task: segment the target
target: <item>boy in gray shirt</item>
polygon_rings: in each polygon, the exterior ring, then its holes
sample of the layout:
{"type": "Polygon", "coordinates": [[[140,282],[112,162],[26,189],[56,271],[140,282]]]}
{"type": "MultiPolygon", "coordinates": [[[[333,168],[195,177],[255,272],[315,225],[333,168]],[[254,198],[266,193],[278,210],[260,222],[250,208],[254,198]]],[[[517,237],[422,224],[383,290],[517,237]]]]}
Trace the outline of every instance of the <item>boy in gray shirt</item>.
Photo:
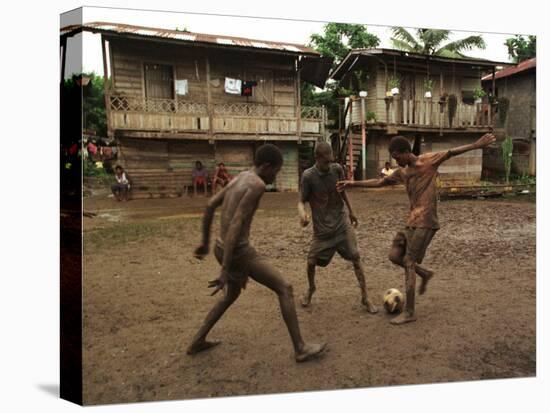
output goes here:
{"type": "Polygon", "coordinates": [[[298,209],[302,227],[308,226],[310,218],[305,210],[305,203],[309,203],[311,208],[314,234],[307,260],[307,271],[309,288],[302,300],[302,306],[308,307],[316,289],[315,282],[315,266],[326,267],[336,252],[346,260],[351,261],[361,290],[361,301],[369,313],[375,314],[378,309],[368,300],[364,272],[357,246],[355,233],[349,224],[344,207],[344,202],[349,210],[349,219],[355,228],[358,223],[345,192],[338,193],[336,189],[336,183],[345,179],[342,167],[333,161],[332,149],[328,143],[320,142],[315,146],[315,156],[316,162],[314,166],[303,172],[301,184],[301,196],[298,209]]]}

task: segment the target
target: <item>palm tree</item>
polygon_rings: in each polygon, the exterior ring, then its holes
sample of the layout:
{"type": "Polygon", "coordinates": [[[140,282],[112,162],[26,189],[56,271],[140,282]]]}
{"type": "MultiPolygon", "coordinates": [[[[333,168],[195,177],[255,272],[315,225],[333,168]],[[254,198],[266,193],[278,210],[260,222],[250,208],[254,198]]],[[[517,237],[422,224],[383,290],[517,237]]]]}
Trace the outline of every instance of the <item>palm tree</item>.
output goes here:
{"type": "Polygon", "coordinates": [[[416,29],[416,39],[409,31],[402,27],[392,27],[393,36],[391,40],[394,47],[401,50],[444,57],[459,58],[467,57],[462,52],[476,48],[485,49],[486,45],[485,42],[481,36],[469,36],[465,38],[441,45],[450,38],[451,30],[423,29],[416,29]]]}

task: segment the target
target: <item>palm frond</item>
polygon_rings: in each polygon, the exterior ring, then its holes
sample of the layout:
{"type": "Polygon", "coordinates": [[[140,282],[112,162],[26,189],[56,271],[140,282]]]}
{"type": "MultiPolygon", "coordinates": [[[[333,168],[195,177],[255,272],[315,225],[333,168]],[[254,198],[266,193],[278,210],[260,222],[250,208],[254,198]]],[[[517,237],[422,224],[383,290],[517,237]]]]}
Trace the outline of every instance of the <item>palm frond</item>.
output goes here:
{"type": "Polygon", "coordinates": [[[486,44],[481,36],[471,36],[452,42],[451,42],[443,46],[439,49],[435,51],[435,54],[440,54],[444,50],[460,53],[464,51],[471,50],[475,48],[484,49],[486,48],[486,44]]]}
{"type": "Polygon", "coordinates": [[[420,45],[413,35],[404,28],[402,27],[392,27],[391,30],[393,34],[392,42],[394,37],[396,40],[400,40],[409,44],[410,47],[414,50],[418,50],[418,49],[420,45]]]}
{"type": "Polygon", "coordinates": [[[411,45],[409,43],[399,39],[393,38],[389,38],[392,43],[393,47],[399,50],[407,51],[412,52],[419,52],[419,50],[417,50],[411,45]]]}

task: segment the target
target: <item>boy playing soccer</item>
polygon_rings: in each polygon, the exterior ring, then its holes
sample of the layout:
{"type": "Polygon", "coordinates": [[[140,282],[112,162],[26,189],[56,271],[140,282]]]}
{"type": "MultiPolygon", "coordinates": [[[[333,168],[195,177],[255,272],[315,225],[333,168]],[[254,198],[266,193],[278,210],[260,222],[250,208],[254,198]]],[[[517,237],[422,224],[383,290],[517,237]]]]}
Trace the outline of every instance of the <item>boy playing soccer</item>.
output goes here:
{"type": "Polygon", "coordinates": [[[272,266],[261,257],[249,243],[249,236],[251,223],[267,184],[271,184],[282,167],[283,159],[281,152],[275,145],[265,144],[257,150],[254,161],[255,167],[251,170],[242,172],[209,201],[203,221],[203,242],[195,251],[195,257],[202,259],[209,253],[210,231],[216,208],[222,206],[220,237],[217,241],[214,249],[215,257],[222,266],[221,273],[218,278],[209,282],[209,288],[214,288],[212,295],[223,289],[225,295],[211,310],[187,350],[187,354],[194,354],[217,345],[220,341],[206,341],[206,336],[225,312],[238,297],[245,286],[249,277],[272,290],[278,295],[281,311],[292,341],[297,362],[307,361],[318,356],[325,348],[325,344],[306,344],[302,338],[296,313],[292,287],[272,266]]]}
{"type": "Polygon", "coordinates": [[[353,225],[357,227],[358,222],[352,210],[351,205],[345,192],[337,192],[336,183],[344,178],[343,168],[338,164],[333,162],[332,148],[328,143],[320,142],[315,146],[315,165],[303,172],[301,187],[301,197],[298,207],[301,224],[305,227],[309,224],[309,217],[305,209],[305,203],[309,203],[312,213],[314,234],[307,260],[307,272],[309,287],[302,300],[302,306],[308,306],[315,291],[315,272],[316,266],[327,267],[336,251],[346,260],[351,261],[361,290],[361,301],[369,313],[376,313],[378,309],[368,300],[364,272],[357,246],[355,233],[347,221],[348,217],[345,211],[344,202],[349,210],[349,219],[353,225]]]}
{"type": "Polygon", "coordinates": [[[416,272],[421,278],[419,294],[425,293],[429,281],[433,276],[433,272],[420,266],[428,246],[439,227],[437,215],[437,197],[436,178],[439,165],[450,158],[472,150],[481,149],[496,141],[494,134],[487,133],[473,144],[465,145],[445,151],[424,154],[416,156],[411,152],[411,148],[407,139],[401,136],[396,136],[391,139],[389,146],[389,151],[400,167],[391,175],[383,178],[360,181],[342,181],[338,183],[338,190],[342,191],[347,187],[380,187],[400,183],[404,183],[410,202],[410,213],[404,230],[398,232],[393,241],[389,259],[394,263],[405,269],[406,303],[404,312],[390,321],[393,325],[416,321],[415,308],[415,292],[416,272]]]}

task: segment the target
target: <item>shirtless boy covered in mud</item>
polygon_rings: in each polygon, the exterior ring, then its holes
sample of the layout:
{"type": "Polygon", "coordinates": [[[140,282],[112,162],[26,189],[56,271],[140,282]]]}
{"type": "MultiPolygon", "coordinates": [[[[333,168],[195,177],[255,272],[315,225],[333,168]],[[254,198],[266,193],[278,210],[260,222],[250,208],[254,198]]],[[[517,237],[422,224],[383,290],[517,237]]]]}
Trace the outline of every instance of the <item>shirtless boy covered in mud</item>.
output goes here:
{"type": "Polygon", "coordinates": [[[266,185],[273,182],[283,163],[282,153],[275,145],[264,144],[255,153],[254,168],[241,173],[209,201],[203,221],[203,242],[195,251],[196,258],[202,259],[208,254],[210,245],[210,232],[215,210],[222,205],[220,238],[216,240],[214,251],[216,258],[222,267],[220,277],[209,282],[209,287],[214,288],[212,295],[223,289],[225,295],[213,306],[186,352],[192,354],[208,349],[220,343],[219,341],[207,341],[206,336],[225,312],[239,296],[249,277],[274,291],[278,297],[282,315],[288,329],[293,344],[296,362],[311,360],[321,354],[325,348],[326,344],[310,344],[303,342],[296,313],[292,286],[265,259],[258,255],[249,242],[249,236],[251,224],[261,198],[265,191],[266,185]]]}
{"type": "Polygon", "coordinates": [[[429,281],[433,276],[433,272],[421,266],[427,248],[439,227],[437,212],[437,193],[436,180],[438,167],[445,161],[453,157],[472,150],[481,149],[496,141],[494,134],[487,133],[474,143],[439,152],[428,153],[417,156],[412,153],[410,144],[404,136],[396,136],[391,139],[389,145],[390,156],[397,161],[399,168],[392,174],[383,178],[360,181],[342,181],[338,183],[338,190],[342,191],[347,187],[362,187],[371,188],[404,183],[410,202],[410,212],[405,228],[397,233],[393,241],[389,257],[391,261],[405,269],[406,300],[405,311],[391,320],[391,324],[403,324],[416,320],[415,309],[415,293],[416,273],[421,277],[421,283],[419,289],[419,294],[424,294],[429,281]]]}

